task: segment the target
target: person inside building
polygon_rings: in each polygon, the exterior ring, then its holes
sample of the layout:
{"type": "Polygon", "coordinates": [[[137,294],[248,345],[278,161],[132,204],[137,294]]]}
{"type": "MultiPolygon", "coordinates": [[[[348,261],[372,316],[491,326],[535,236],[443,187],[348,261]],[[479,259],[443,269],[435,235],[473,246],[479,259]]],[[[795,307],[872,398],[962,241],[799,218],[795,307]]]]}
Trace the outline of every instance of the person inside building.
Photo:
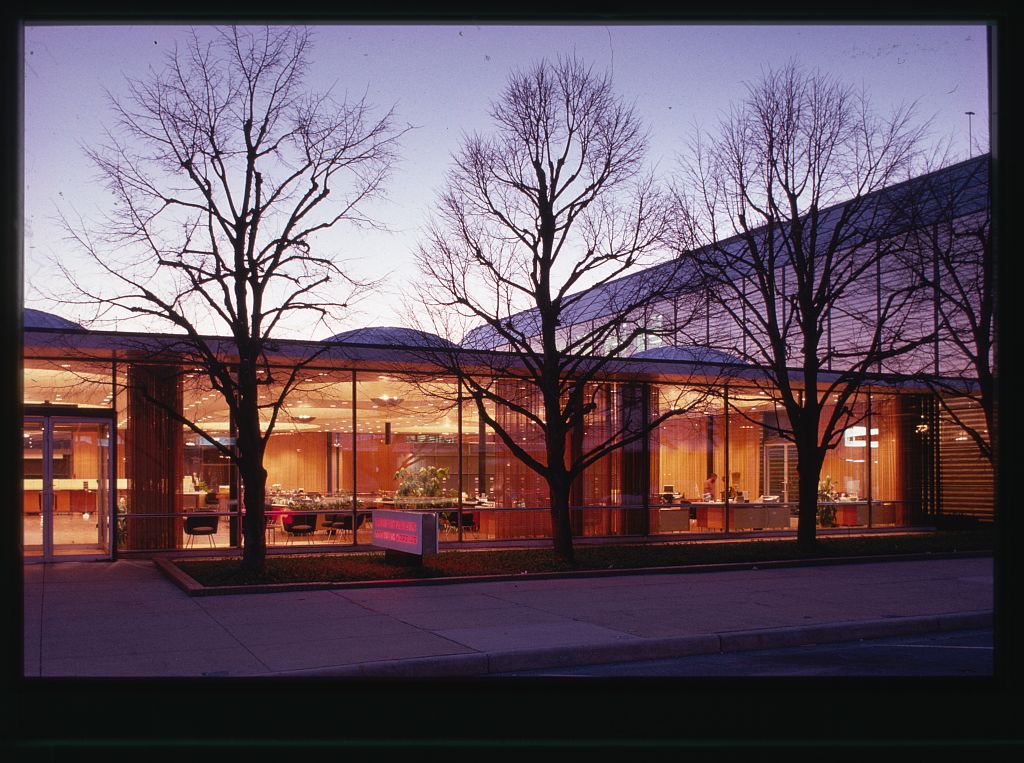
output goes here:
{"type": "Polygon", "coordinates": [[[703,495],[705,501],[712,501],[717,500],[717,474],[713,472],[705,482],[703,489],[704,497],[703,495]]]}

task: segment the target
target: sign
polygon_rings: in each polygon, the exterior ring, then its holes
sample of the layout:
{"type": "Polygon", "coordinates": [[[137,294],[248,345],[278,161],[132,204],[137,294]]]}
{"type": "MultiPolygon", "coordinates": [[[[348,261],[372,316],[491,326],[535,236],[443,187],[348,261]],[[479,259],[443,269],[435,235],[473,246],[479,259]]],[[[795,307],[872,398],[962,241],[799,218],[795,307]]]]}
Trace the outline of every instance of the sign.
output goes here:
{"type": "Polygon", "coordinates": [[[373,545],[383,548],[421,556],[426,555],[436,555],[438,551],[437,517],[435,513],[374,509],[372,513],[373,537],[372,541],[373,545]]]}
{"type": "MultiPolygon", "coordinates": [[[[863,426],[853,426],[844,430],[844,445],[847,447],[858,447],[862,448],[866,446],[867,436],[867,429],[863,426]]],[[[870,447],[874,449],[879,448],[879,442],[877,438],[879,432],[879,428],[872,428],[871,431],[870,447]]]]}

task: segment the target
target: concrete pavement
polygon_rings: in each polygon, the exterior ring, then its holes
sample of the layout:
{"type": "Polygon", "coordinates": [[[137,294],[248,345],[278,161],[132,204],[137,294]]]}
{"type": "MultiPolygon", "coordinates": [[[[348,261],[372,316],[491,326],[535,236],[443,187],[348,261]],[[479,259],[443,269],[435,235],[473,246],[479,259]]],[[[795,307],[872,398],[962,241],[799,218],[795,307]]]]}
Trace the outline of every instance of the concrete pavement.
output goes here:
{"type": "Polygon", "coordinates": [[[151,560],[24,565],[24,669],[26,677],[170,677],[227,676],[446,677],[479,676],[525,670],[798,645],[987,626],[993,622],[993,560],[989,555],[953,558],[714,571],[512,580],[201,596],[191,596],[165,576],[151,560]]]}

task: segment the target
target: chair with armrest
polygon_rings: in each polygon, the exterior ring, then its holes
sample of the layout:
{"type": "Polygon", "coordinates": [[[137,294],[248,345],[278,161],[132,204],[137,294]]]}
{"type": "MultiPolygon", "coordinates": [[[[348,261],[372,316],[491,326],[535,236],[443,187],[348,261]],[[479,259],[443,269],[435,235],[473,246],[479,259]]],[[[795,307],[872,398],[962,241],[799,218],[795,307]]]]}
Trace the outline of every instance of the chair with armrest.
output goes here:
{"type": "MultiPolygon", "coordinates": [[[[353,525],[351,512],[343,512],[326,517],[330,520],[328,535],[334,535],[339,532],[348,533],[352,532],[353,525]]],[[[362,527],[366,519],[366,514],[358,514],[356,521],[356,528],[362,527]]]]}
{"type": "Polygon", "coordinates": [[[211,547],[215,547],[215,542],[213,537],[217,532],[219,521],[219,514],[208,512],[195,512],[185,516],[184,527],[184,532],[188,537],[186,548],[190,547],[194,542],[196,536],[204,536],[208,537],[211,547]]]}
{"type": "Polygon", "coordinates": [[[311,536],[316,530],[318,516],[314,513],[306,514],[289,512],[281,515],[281,526],[285,534],[287,541],[290,542],[296,537],[304,537],[311,536]]]}

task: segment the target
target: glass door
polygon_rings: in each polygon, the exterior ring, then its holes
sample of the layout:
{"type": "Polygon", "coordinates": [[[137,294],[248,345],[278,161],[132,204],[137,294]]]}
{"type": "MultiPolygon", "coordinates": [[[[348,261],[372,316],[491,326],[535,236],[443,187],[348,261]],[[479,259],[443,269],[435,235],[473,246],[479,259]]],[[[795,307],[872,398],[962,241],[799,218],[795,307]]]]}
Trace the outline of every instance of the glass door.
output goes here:
{"type": "Polygon", "coordinates": [[[51,416],[26,418],[23,442],[24,487],[23,504],[23,539],[26,558],[46,561],[71,558],[107,558],[111,552],[111,518],[112,514],[110,442],[111,425],[110,420],[51,416]]]}
{"type": "Polygon", "coordinates": [[[52,495],[48,493],[44,495],[43,484],[44,465],[47,461],[44,452],[44,427],[42,419],[25,418],[23,432],[23,512],[23,553],[26,559],[42,559],[44,552],[44,523],[50,509],[44,510],[44,497],[52,495]]]}

